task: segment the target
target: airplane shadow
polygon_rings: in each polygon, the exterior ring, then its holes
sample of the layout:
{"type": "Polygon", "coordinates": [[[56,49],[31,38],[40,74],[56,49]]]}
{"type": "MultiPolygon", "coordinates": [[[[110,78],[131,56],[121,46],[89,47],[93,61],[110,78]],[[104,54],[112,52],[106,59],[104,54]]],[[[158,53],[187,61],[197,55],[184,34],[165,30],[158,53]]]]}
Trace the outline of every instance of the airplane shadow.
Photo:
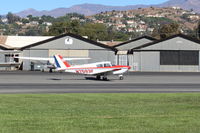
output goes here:
{"type": "Polygon", "coordinates": [[[99,80],[94,77],[85,77],[86,80],[90,80],[101,81],[112,81],[108,79],[106,80],[99,79],[101,80],[99,80]]]}
{"type": "Polygon", "coordinates": [[[56,80],[54,81],[58,80],[62,80],[63,79],[55,78],[51,78],[48,80],[56,80]]]}
{"type": "Polygon", "coordinates": [[[100,81],[113,81],[109,79],[105,80],[101,80],[103,79],[99,80],[94,77],[84,77],[86,78],[78,79],[69,79],[55,78],[48,78],[47,80],[59,81],[64,80],[78,80],[76,81],[81,80],[79,81],[87,80],[100,81]]]}

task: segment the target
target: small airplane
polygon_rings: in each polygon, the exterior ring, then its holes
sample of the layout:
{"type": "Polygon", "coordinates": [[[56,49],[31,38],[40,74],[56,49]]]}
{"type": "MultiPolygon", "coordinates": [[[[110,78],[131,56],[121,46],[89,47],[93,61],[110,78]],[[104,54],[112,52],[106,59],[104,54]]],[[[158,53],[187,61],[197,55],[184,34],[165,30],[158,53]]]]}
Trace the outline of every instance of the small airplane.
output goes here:
{"type": "MultiPolygon", "coordinates": [[[[28,57],[16,56],[13,58],[17,58],[23,60],[33,60],[39,62],[40,62],[46,66],[46,68],[49,68],[49,72],[52,72],[52,69],[56,69],[54,59],[53,57],[48,57],[50,58],[46,57],[48,58],[42,57],[28,57]],[[47,63],[47,64],[43,62],[46,61],[47,63]]],[[[64,58],[64,60],[70,61],[75,60],[86,60],[91,58],[64,58]]]]}
{"type": "Polygon", "coordinates": [[[64,59],[61,55],[55,55],[53,56],[55,61],[56,70],[61,71],[72,73],[80,74],[91,75],[96,76],[96,79],[99,80],[100,80],[102,76],[103,81],[104,80],[107,80],[107,75],[113,74],[115,75],[119,75],[119,79],[122,80],[124,79],[122,75],[130,69],[130,66],[126,66],[116,65],[117,66],[111,65],[111,62],[107,61],[103,62],[91,63],[92,64],[76,65],[72,66],[65,60],[64,59]]]}

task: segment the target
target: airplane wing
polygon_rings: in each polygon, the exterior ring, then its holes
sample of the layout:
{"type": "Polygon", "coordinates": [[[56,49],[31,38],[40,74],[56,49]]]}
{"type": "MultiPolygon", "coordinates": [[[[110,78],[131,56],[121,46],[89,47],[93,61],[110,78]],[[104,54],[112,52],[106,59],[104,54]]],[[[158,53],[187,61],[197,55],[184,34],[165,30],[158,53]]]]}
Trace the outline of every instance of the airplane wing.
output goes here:
{"type": "MultiPolygon", "coordinates": [[[[51,58],[37,57],[13,57],[16,58],[24,60],[32,60],[45,61],[50,61],[55,59],[53,58],[49,57],[51,58]]],[[[91,58],[64,58],[64,60],[70,61],[71,60],[86,60],[91,58]]]]}
{"type": "Polygon", "coordinates": [[[16,58],[24,60],[34,60],[47,61],[51,60],[51,58],[47,58],[37,57],[13,57],[16,58]]]}
{"type": "Polygon", "coordinates": [[[95,72],[91,75],[106,75],[113,74],[111,73],[120,69],[118,69],[114,68],[116,69],[104,70],[101,72],[95,72]]]}
{"type": "Polygon", "coordinates": [[[83,60],[92,59],[90,58],[63,58],[63,59],[68,61],[73,60],[83,60]]]}

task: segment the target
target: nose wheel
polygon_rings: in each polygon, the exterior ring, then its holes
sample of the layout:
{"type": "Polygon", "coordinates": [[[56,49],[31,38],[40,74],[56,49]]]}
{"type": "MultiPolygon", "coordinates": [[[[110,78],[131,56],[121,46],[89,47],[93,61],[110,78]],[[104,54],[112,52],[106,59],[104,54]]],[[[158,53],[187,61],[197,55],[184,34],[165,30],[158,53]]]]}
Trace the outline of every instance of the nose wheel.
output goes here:
{"type": "Polygon", "coordinates": [[[119,75],[119,80],[123,80],[124,79],[123,75],[119,75]]]}

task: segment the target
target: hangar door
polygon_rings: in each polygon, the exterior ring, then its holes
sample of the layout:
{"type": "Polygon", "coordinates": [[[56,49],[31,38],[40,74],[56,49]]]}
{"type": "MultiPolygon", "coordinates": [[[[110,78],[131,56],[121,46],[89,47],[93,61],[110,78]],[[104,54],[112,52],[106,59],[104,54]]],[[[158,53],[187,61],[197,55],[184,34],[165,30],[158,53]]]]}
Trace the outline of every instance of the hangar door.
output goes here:
{"type": "Polygon", "coordinates": [[[117,62],[116,64],[121,65],[129,65],[128,58],[128,53],[127,55],[128,51],[118,51],[117,54],[117,60],[116,58],[117,62]]]}
{"type": "Polygon", "coordinates": [[[182,71],[180,72],[187,71],[194,72],[199,71],[199,51],[160,51],[160,67],[161,71],[182,71]]]}
{"type": "Polygon", "coordinates": [[[161,51],[160,54],[160,65],[199,65],[199,51],[161,51]]]}
{"type": "Polygon", "coordinates": [[[159,71],[160,61],[159,56],[159,52],[152,52],[146,51],[148,52],[141,52],[141,71],[159,71]]]}

